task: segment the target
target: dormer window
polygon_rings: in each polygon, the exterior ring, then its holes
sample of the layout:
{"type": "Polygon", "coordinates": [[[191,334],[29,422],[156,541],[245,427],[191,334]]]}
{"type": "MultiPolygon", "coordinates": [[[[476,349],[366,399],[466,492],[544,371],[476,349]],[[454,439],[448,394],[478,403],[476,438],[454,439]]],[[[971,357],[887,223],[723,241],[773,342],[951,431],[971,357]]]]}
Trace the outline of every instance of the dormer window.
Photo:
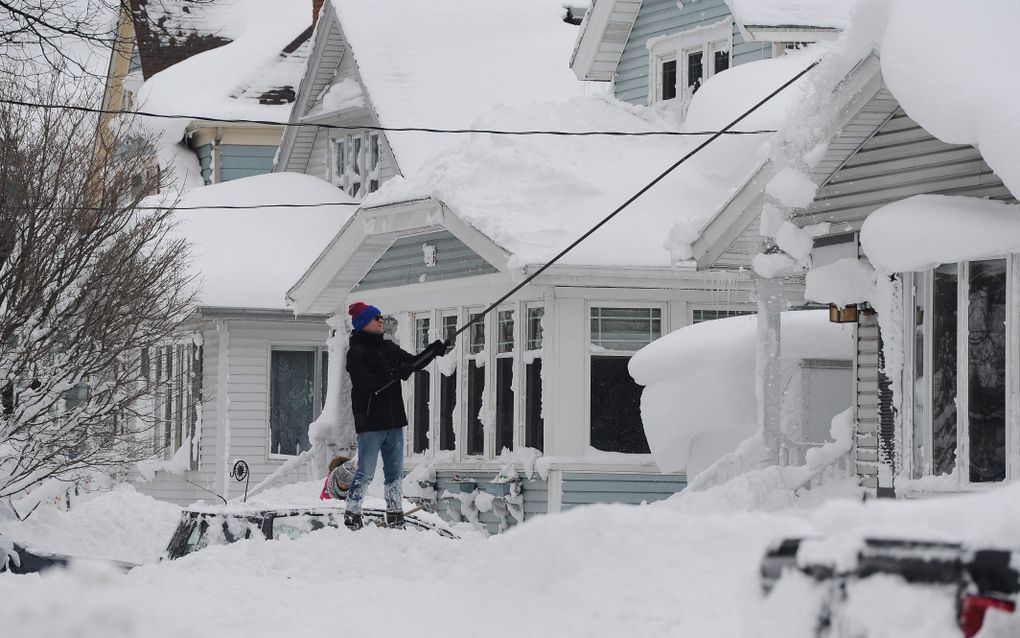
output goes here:
{"type": "Polygon", "coordinates": [[[714,24],[650,40],[647,45],[649,52],[650,78],[654,86],[650,87],[649,95],[651,103],[670,101],[678,97],[688,100],[709,77],[729,68],[732,43],[732,22],[728,19],[714,24]]]}
{"type": "Polygon", "coordinates": [[[334,141],[333,168],[333,183],[353,198],[360,199],[378,189],[380,184],[379,166],[380,162],[380,147],[379,134],[372,132],[361,132],[339,138],[334,141]]]}

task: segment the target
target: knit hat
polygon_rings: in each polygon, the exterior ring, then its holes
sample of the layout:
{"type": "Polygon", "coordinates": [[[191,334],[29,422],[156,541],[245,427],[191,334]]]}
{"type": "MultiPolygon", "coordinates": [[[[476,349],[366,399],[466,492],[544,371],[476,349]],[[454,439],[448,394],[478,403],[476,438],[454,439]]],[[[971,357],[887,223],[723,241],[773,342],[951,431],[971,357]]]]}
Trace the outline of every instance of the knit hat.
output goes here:
{"type": "Polygon", "coordinates": [[[360,331],[371,321],[377,316],[382,315],[382,312],[376,307],[359,301],[354,303],[349,306],[348,312],[351,317],[353,327],[355,331],[360,331]]]}

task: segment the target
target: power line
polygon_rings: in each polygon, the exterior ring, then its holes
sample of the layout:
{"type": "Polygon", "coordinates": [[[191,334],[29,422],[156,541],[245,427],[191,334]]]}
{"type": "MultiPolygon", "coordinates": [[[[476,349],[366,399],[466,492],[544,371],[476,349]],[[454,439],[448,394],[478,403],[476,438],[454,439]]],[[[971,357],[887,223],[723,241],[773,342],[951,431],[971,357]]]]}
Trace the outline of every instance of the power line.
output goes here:
{"type": "MultiPolygon", "coordinates": [[[[159,210],[176,211],[201,210],[247,210],[269,208],[314,208],[338,206],[351,207],[361,206],[361,202],[318,202],[305,204],[299,203],[277,203],[242,205],[175,206],[171,204],[164,206],[143,206],[123,207],[132,210],[144,210],[155,211],[159,210]]],[[[61,206],[54,206],[50,207],[40,206],[39,208],[47,208],[78,211],[108,211],[111,207],[61,206]]],[[[20,207],[15,210],[35,210],[37,207],[20,207]]]]}
{"type": "Polygon", "coordinates": [[[761,129],[732,131],[724,129],[720,131],[639,131],[635,132],[598,130],[592,131],[573,131],[536,129],[526,130],[439,128],[435,127],[389,127],[368,125],[362,126],[301,122],[284,122],[261,120],[220,118],[206,116],[103,109],[74,105],[54,104],[8,99],[0,99],[0,103],[46,110],[66,110],[105,115],[131,115],[167,119],[182,119],[235,124],[248,124],[290,127],[307,127],[334,130],[365,130],[385,132],[416,132],[446,134],[482,134],[512,136],[551,136],[574,137],[600,136],[623,137],[644,137],[657,136],[690,137],[710,135],[754,135],[775,133],[776,129],[761,129]]]}

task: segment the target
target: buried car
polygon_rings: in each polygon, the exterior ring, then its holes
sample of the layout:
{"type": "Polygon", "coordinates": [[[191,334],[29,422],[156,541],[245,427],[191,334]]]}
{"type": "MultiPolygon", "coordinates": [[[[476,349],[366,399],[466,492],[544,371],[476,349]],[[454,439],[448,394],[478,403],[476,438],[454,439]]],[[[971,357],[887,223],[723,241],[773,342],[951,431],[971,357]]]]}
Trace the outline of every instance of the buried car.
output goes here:
{"type": "MultiPolygon", "coordinates": [[[[907,539],[863,538],[850,541],[819,538],[787,538],[767,549],[761,565],[761,584],[767,600],[783,579],[795,573],[806,576],[824,591],[814,632],[819,637],[890,635],[877,617],[864,624],[879,628],[870,632],[847,618],[848,602],[862,587],[885,579],[909,590],[925,591],[927,603],[943,604],[958,626],[962,637],[973,638],[982,630],[988,612],[1012,614],[1015,610],[1020,584],[1020,550],[977,548],[958,543],[907,539]]],[[[932,614],[933,609],[927,607],[907,611],[916,614],[932,614]]]]}
{"type": "Polygon", "coordinates": [[[29,549],[7,538],[0,536],[0,573],[23,574],[35,573],[54,567],[64,567],[73,562],[90,562],[109,565],[122,572],[126,572],[138,566],[136,563],[111,559],[81,557],[45,551],[34,548],[29,549]]]}
{"type": "MultiPolygon", "coordinates": [[[[221,545],[256,536],[271,540],[285,536],[294,539],[326,527],[343,528],[343,508],[331,506],[287,507],[260,507],[230,506],[225,508],[199,507],[184,510],[161,559],[172,560],[195,552],[211,545],[221,545]]],[[[440,523],[428,521],[412,515],[415,509],[405,515],[405,529],[426,532],[433,532],[445,537],[454,539],[459,538],[440,523]]],[[[374,524],[384,528],[384,510],[365,508],[363,514],[366,525],[374,524]]]]}

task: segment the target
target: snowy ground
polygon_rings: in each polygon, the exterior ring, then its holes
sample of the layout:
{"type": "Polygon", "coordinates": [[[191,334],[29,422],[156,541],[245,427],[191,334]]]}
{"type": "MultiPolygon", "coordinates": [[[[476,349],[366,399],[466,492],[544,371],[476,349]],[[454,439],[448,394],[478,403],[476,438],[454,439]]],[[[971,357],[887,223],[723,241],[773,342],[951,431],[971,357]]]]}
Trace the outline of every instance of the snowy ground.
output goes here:
{"type": "MultiPolygon", "coordinates": [[[[206,549],[173,562],[153,563],[177,519],[177,509],[122,487],[83,503],[70,512],[37,512],[27,523],[5,522],[0,531],[49,549],[149,562],[125,575],[89,564],[29,576],[0,575],[0,616],[6,636],[157,637],[244,635],[248,638],[288,636],[371,635],[457,636],[483,633],[488,636],[809,636],[814,594],[809,583],[790,581],[770,604],[760,602],[757,571],[762,552],[772,540],[787,535],[887,530],[1000,541],[1020,545],[1018,489],[1011,486],[990,494],[913,503],[858,503],[849,484],[838,484],[800,498],[774,487],[766,470],[740,482],[646,506],[599,505],[534,519],[502,536],[487,538],[473,533],[458,541],[426,533],[368,528],[359,532],[325,529],[297,540],[250,540],[206,549]],[[996,513],[970,535],[975,512],[996,513]]],[[[950,610],[939,614],[931,599],[894,583],[878,583],[860,596],[879,596],[865,615],[926,620],[884,635],[957,636],[950,610]]],[[[984,636],[1016,635],[1018,626],[1012,625],[984,636]]]]}

